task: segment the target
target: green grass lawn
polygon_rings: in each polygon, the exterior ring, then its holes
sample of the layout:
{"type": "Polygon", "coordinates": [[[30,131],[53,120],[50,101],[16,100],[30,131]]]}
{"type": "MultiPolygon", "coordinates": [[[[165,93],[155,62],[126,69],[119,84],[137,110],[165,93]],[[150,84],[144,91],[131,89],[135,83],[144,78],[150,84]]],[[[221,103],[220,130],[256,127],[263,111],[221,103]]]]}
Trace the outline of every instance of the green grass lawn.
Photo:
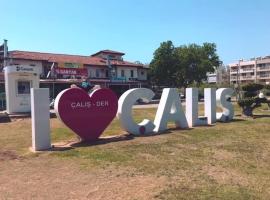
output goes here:
{"type": "MultiPolygon", "coordinates": [[[[102,139],[94,144],[74,144],[68,149],[61,148],[59,142],[63,143],[77,140],[76,136],[56,119],[51,119],[52,142],[58,144],[59,150],[37,154],[29,153],[28,148],[31,144],[31,132],[30,121],[26,120],[5,124],[0,124],[1,131],[0,150],[9,150],[26,159],[31,159],[38,157],[56,162],[64,161],[69,163],[73,163],[83,171],[87,172],[97,169],[110,169],[110,173],[116,174],[121,170],[121,176],[132,178],[137,176],[144,177],[153,177],[153,181],[163,177],[162,186],[153,192],[152,199],[270,199],[270,113],[265,107],[259,108],[254,113],[258,115],[255,119],[241,118],[239,108],[235,105],[236,117],[231,123],[218,123],[213,126],[196,127],[188,130],[176,130],[171,122],[169,126],[169,130],[163,134],[150,136],[134,137],[126,134],[121,128],[116,118],[101,136],[116,136],[102,139]]],[[[133,113],[136,121],[146,118],[153,119],[156,109],[134,109],[133,113]]]]}

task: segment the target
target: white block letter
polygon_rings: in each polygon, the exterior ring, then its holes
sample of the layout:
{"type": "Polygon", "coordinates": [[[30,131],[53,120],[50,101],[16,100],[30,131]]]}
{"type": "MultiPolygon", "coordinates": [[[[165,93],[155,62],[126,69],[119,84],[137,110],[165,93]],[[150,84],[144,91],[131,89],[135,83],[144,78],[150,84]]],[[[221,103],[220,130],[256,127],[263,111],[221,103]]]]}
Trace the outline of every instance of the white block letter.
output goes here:
{"type": "Polygon", "coordinates": [[[207,120],[206,117],[198,117],[198,88],[186,88],[186,115],[189,127],[193,127],[199,125],[205,125],[207,124],[207,120]]]}
{"type": "Polygon", "coordinates": [[[134,89],[131,89],[125,92],[120,98],[118,102],[118,110],[117,117],[119,118],[122,128],[128,132],[135,135],[146,134],[153,132],[154,126],[154,125],[150,120],[146,119],[144,119],[141,123],[137,124],[134,121],[132,117],[132,107],[134,104],[138,99],[142,99],[145,101],[149,101],[154,97],[154,93],[152,90],[145,88],[138,88],[134,89]]]}
{"type": "Polygon", "coordinates": [[[51,148],[50,129],[50,115],[49,110],[50,112],[49,103],[49,89],[47,88],[37,89],[31,88],[31,109],[32,131],[32,149],[35,151],[46,150],[50,148],[51,148]]]}
{"type": "Polygon", "coordinates": [[[164,89],[163,90],[162,95],[158,108],[155,118],[154,123],[156,127],[155,126],[154,132],[159,132],[163,131],[167,129],[167,123],[170,121],[174,121],[177,127],[186,128],[188,127],[187,121],[181,105],[180,102],[180,98],[176,88],[166,88],[164,89]]]}
{"type": "Polygon", "coordinates": [[[216,122],[216,89],[214,88],[205,88],[204,91],[204,103],[205,117],[207,117],[207,122],[208,124],[212,124],[216,122]]]}
{"type": "Polygon", "coordinates": [[[230,98],[234,91],[230,88],[221,88],[217,90],[216,93],[217,106],[221,108],[222,108],[222,112],[217,113],[216,116],[217,120],[225,122],[225,121],[229,121],[233,119],[234,115],[234,109],[232,104],[229,100],[228,102],[228,98],[230,98]]]}

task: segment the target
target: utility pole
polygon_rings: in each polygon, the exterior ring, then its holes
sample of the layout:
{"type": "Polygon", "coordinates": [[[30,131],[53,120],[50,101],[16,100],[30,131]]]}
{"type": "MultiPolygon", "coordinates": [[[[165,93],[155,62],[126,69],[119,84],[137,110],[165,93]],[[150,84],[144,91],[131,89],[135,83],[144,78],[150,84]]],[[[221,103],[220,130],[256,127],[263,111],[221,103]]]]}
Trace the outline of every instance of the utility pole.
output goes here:
{"type": "Polygon", "coordinates": [[[8,51],[7,41],[8,40],[4,39],[4,69],[7,65],[8,51]]]}
{"type": "Polygon", "coordinates": [[[107,55],[107,60],[108,74],[110,82],[112,81],[112,69],[110,55],[107,55]]]}
{"type": "Polygon", "coordinates": [[[240,74],[240,61],[239,59],[237,66],[237,81],[236,79],[237,83],[237,84],[236,88],[237,86],[236,93],[236,97],[238,101],[240,97],[240,90],[239,86],[240,88],[239,81],[240,76],[239,78],[240,74]]]}
{"type": "Polygon", "coordinates": [[[255,82],[256,84],[257,82],[257,58],[255,58],[255,63],[254,68],[255,66],[254,70],[255,82]]]}

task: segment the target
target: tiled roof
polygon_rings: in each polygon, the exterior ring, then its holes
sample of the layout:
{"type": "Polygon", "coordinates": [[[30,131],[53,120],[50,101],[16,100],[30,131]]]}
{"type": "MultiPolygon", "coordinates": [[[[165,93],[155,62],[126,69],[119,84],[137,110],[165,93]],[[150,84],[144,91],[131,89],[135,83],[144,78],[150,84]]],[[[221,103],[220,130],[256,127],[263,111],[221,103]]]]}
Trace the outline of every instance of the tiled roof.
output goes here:
{"type": "MultiPolygon", "coordinates": [[[[16,50],[14,51],[9,51],[9,57],[15,59],[34,60],[38,61],[57,62],[62,62],[81,63],[87,65],[103,66],[107,66],[107,60],[99,57],[91,56],[71,55],[64,54],[44,53],[40,52],[20,51],[16,50]]],[[[116,60],[111,60],[111,64],[113,65],[122,66],[139,67],[143,67],[143,65],[130,62],[126,61],[116,60]]]]}
{"type": "Polygon", "coordinates": [[[92,55],[93,56],[95,56],[101,53],[110,54],[121,55],[122,56],[126,54],[121,52],[109,50],[102,50],[92,55]]]}

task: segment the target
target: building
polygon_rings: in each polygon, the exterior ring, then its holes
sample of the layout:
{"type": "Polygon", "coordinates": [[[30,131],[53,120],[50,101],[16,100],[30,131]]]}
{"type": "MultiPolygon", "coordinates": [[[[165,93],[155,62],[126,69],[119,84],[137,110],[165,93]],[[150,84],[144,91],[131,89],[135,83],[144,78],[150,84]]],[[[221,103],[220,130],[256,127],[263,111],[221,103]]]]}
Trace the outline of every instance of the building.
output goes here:
{"type": "Polygon", "coordinates": [[[263,57],[253,58],[249,60],[239,60],[238,62],[234,63],[228,65],[230,70],[230,83],[233,84],[241,84],[252,83],[252,82],[256,83],[265,84],[269,84],[270,82],[270,56],[265,56],[267,57],[263,57]]]}
{"type": "Polygon", "coordinates": [[[208,72],[207,75],[207,83],[214,84],[218,83],[217,82],[217,73],[215,72],[208,72]]]}
{"type": "Polygon", "coordinates": [[[229,73],[228,68],[226,68],[226,67],[222,65],[218,67],[215,71],[216,72],[207,73],[207,83],[213,84],[217,84],[219,85],[224,84],[228,84],[229,82],[229,73]]]}
{"type": "MultiPolygon", "coordinates": [[[[130,62],[123,59],[125,53],[109,50],[103,50],[88,56],[47,53],[24,51],[16,51],[8,51],[6,62],[6,65],[26,66],[31,66],[40,69],[41,74],[40,77],[40,81],[41,87],[49,87],[51,90],[51,97],[54,98],[61,90],[70,86],[70,84],[81,82],[81,79],[86,77],[90,78],[91,83],[114,89],[119,94],[132,87],[141,87],[146,85],[147,77],[147,68],[144,64],[130,62]]],[[[0,55],[0,72],[3,68],[4,58],[0,55]]],[[[4,83],[3,76],[3,71],[0,75],[0,83],[4,83]]]]}

